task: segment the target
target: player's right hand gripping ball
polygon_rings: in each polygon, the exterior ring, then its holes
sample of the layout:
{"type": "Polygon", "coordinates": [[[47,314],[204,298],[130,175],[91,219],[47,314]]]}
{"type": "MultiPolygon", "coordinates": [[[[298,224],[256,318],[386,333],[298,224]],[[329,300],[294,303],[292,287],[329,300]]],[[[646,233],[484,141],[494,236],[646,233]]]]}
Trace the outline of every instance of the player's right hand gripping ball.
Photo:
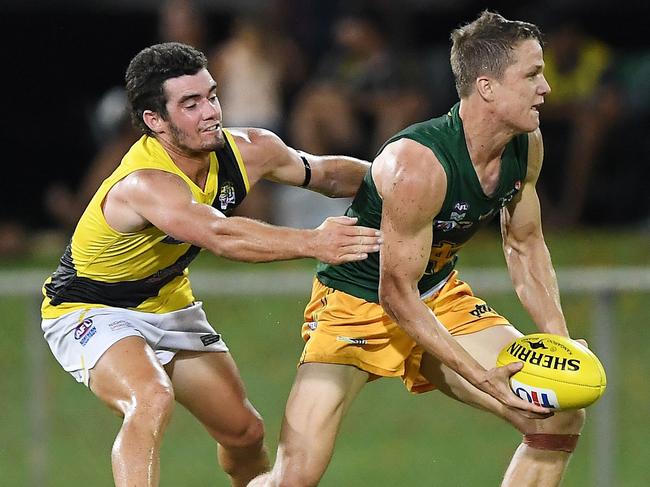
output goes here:
{"type": "Polygon", "coordinates": [[[524,363],[523,368],[511,377],[510,384],[514,393],[521,398],[535,404],[560,410],[583,408],[592,404],[602,396],[606,387],[606,375],[603,366],[594,353],[584,346],[566,337],[550,334],[538,333],[521,337],[506,346],[500,353],[497,359],[497,367],[520,361],[524,363]]]}

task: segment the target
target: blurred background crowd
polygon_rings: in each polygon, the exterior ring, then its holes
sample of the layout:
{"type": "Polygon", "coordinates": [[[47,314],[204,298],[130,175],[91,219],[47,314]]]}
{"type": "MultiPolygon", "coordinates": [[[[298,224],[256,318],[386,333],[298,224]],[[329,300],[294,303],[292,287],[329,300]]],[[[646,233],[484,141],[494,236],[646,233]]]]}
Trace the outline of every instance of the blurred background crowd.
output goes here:
{"type": "MultiPolygon", "coordinates": [[[[449,64],[449,31],[475,18],[484,7],[510,18],[535,22],[545,34],[545,73],[552,89],[540,113],[547,157],[539,186],[546,228],[569,229],[591,226],[627,226],[650,232],[650,39],[647,32],[648,2],[591,0],[551,0],[544,2],[483,2],[468,0],[237,0],[92,0],[58,0],[38,1],[6,0],[0,8],[0,27],[3,37],[4,114],[1,118],[4,159],[0,211],[0,258],[30,252],[51,242],[52,234],[66,240],[97,186],[112,171],[138,134],[132,129],[125,108],[123,75],[130,58],[147,45],[162,41],[181,41],[202,49],[209,58],[210,70],[217,82],[225,126],[259,126],[275,131],[291,146],[316,154],[343,153],[371,160],[386,138],[409,124],[444,114],[457,98],[449,64]]],[[[239,213],[274,223],[301,227],[318,225],[324,216],[343,212],[348,202],[305,196],[305,192],[268,183],[255,190],[239,213]]]]}

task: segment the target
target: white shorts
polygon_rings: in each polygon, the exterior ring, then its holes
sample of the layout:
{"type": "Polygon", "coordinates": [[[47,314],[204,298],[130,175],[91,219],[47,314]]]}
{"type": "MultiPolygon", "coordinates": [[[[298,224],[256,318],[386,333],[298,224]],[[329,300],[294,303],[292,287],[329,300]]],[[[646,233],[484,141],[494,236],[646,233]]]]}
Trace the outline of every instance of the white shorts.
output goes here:
{"type": "Polygon", "coordinates": [[[82,382],[88,387],[89,370],[93,368],[104,352],[115,343],[128,336],[141,336],[153,350],[162,365],[169,363],[177,352],[181,350],[215,352],[227,352],[228,348],[219,335],[208,322],[201,303],[198,302],[186,308],[165,314],[148,313],[119,308],[105,307],[77,310],[55,319],[46,319],[41,322],[44,335],[54,356],[64,369],[72,374],[78,382],[82,382]]]}

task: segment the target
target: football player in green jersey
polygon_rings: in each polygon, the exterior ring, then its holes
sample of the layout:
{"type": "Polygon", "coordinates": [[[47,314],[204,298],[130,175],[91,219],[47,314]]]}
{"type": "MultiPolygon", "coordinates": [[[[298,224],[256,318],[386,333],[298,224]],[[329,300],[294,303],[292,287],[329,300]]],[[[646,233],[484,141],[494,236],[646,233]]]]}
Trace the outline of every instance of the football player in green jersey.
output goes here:
{"type": "Polygon", "coordinates": [[[523,436],[502,482],[507,486],[555,486],[560,482],[585,420],[583,410],[553,413],[553,398],[540,404],[529,403],[512,393],[508,380],[523,364],[495,367],[498,352],[521,333],[473,292],[459,277],[455,268],[457,253],[480,227],[500,213],[504,253],[515,290],[540,331],[568,336],[554,270],[542,233],[539,202],[535,187],[541,167],[543,153],[538,110],[550,88],[543,75],[544,62],[539,28],[485,11],[475,21],[452,32],[451,63],[460,100],[445,116],[413,125],[390,139],[378,154],[347,214],[358,217],[360,224],[381,229],[384,241],[380,254],[361,262],[337,266],[319,265],[303,328],[305,348],[285,412],[276,463],[271,473],[255,480],[251,485],[312,486],[318,484],[330,460],[341,420],[365,382],[382,377],[401,377],[410,392],[424,392],[435,388],[465,403],[489,411],[511,423],[523,436]]]}

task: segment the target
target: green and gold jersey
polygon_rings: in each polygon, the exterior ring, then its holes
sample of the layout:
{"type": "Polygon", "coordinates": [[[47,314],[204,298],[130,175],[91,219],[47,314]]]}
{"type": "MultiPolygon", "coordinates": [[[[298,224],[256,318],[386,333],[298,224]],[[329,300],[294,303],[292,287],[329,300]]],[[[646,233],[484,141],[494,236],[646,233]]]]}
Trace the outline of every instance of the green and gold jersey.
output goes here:
{"type": "Polygon", "coordinates": [[[153,169],[175,174],[184,180],[190,189],[195,201],[213,206],[228,216],[240,204],[249,190],[247,173],[240,153],[230,133],[224,129],[226,142],[224,147],[210,154],[210,167],[204,190],[200,188],[176,166],[168,154],[155,138],[144,136],[133,145],[114,172],[102,184],[86,208],[60,261],[58,268],[46,281],[43,287],[44,300],[42,306],[42,318],[55,318],[80,308],[109,306],[133,309],[146,312],[163,313],[181,309],[195,300],[188,279],[187,267],[200,251],[199,247],[171,238],[153,225],[129,234],[115,231],[107,223],[101,206],[107,194],[116,183],[135,171],[153,169]]]}
{"type": "MultiPolygon", "coordinates": [[[[444,279],[455,267],[458,252],[478,229],[486,225],[518,193],[526,176],[528,155],[528,135],[524,134],[513,138],[503,152],[498,186],[494,194],[488,197],[484,194],[468,153],[458,103],[444,116],[412,125],[389,139],[385,145],[403,138],[411,139],[431,149],[443,167],[447,178],[447,190],[441,210],[432,221],[433,242],[428,265],[417,286],[422,294],[444,279]]],[[[336,266],[320,263],[317,267],[317,277],[324,285],[372,302],[378,302],[379,270],[379,253],[373,253],[365,260],[336,266]]],[[[358,218],[358,225],[380,229],[382,208],[382,201],[369,170],[346,215],[358,218]]]]}

